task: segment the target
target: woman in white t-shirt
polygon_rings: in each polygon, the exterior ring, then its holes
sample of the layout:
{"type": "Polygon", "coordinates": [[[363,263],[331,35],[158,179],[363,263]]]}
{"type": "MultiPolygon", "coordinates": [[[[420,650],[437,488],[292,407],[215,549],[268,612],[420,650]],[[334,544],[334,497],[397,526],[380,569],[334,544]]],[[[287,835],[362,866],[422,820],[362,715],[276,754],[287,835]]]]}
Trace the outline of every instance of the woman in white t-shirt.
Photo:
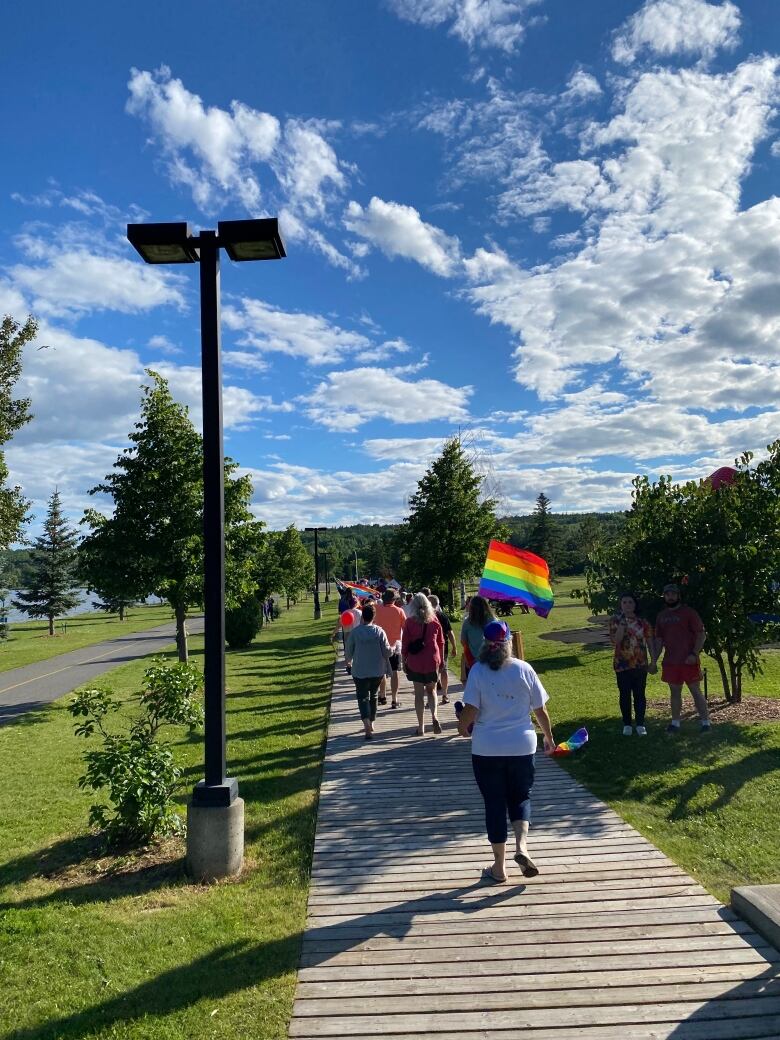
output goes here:
{"type": "Polygon", "coordinates": [[[464,705],[458,724],[460,736],[469,736],[472,724],[472,763],[476,781],[484,800],[487,834],[493,850],[494,862],[482,872],[484,878],[498,884],[506,881],[505,851],[507,836],[507,814],[512,825],[516,840],[515,860],[526,877],[536,876],[538,870],[528,853],[527,840],[530,817],[530,794],[534,777],[534,756],[538,739],[531,718],[532,711],[543,732],[545,752],[551,754],[556,747],[546,706],[548,695],[530,664],[511,657],[511,634],[505,622],[493,620],[483,630],[484,641],[477,661],[469,672],[464,695],[464,705]]]}

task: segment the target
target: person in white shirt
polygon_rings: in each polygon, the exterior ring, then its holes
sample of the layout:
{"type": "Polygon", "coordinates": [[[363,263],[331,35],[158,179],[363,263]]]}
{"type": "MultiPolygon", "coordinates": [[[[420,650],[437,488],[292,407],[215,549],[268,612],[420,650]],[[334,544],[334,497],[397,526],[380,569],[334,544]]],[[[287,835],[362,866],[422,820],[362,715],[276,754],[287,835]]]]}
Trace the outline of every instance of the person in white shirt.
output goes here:
{"type": "Polygon", "coordinates": [[[531,717],[532,712],[543,732],[545,752],[550,755],[556,748],[546,704],[548,696],[531,664],[512,657],[510,632],[506,623],[493,619],[483,630],[484,641],[477,661],[470,670],[464,694],[464,706],[458,721],[460,736],[468,737],[472,726],[472,764],[475,778],[484,801],[487,834],[493,850],[494,862],[482,872],[484,879],[500,884],[507,880],[505,860],[508,816],[515,834],[516,848],[514,858],[527,878],[539,872],[528,852],[527,841],[530,818],[530,794],[534,777],[534,756],[537,745],[537,737],[531,717]]]}

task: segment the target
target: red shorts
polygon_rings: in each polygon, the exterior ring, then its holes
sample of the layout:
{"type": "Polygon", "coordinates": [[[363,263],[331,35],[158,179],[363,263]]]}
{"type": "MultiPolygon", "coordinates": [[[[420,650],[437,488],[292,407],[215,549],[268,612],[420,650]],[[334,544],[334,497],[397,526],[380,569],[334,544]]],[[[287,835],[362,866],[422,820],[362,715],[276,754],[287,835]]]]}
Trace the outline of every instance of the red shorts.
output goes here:
{"type": "Polygon", "coordinates": [[[700,682],[702,678],[701,669],[699,663],[693,664],[668,664],[664,662],[662,665],[662,681],[672,685],[681,685],[700,682]]]}

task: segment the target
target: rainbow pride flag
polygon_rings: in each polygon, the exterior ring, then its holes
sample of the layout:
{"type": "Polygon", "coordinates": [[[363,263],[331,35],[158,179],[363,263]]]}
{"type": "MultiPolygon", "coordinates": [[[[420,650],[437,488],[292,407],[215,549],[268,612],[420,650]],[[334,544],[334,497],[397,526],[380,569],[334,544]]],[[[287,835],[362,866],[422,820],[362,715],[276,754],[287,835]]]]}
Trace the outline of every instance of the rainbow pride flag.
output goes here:
{"type": "Polygon", "coordinates": [[[487,599],[506,600],[527,604],[539,617],[547,617],[555,603],[549,580],[549,569],[545,560],[529,551],[515,548],[507,543],[491,540],[478,592],[487,599]]]}

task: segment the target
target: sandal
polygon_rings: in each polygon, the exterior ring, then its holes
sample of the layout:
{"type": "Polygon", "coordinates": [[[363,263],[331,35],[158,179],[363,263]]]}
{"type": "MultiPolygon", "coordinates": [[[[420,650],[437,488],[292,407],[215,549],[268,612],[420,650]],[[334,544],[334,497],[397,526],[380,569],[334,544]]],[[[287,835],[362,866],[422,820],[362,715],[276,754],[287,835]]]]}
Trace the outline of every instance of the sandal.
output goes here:
{"type": "Polygon", "coordinates": [[[432,719],[432,728],[434,734],[441,734],[442,730],[441,724],[437,718],[432,719]]]}
{"type": "Polygon", "coordinates": [[[524,876],[529,878],[537,876],[539,874],[539,870],[528,855],[518,852],[513,857],[516,863],[519,865],[524,876]]]}
{"type": "Polygon", "coordinates": [[[387,703],[387,698],[385,697],[382,697],[378,698],[378,704],[382,705],[386,705],[387,703]]]}
{"type": "Polygon", "coordinates": [[[401,705],[399,701],[395,701],[390,704],[392,709],[396,709],[400,707],[401,705]]]}
{"type": "Polygon", "coordinates": [[[487,867],[482,869],[482,875],[481,880],[490,882],[492,884],[502,884],[506,883],[508,879],[506,876],[503,878],[498,878],[493,872],[492,867],[487,867]]]}

